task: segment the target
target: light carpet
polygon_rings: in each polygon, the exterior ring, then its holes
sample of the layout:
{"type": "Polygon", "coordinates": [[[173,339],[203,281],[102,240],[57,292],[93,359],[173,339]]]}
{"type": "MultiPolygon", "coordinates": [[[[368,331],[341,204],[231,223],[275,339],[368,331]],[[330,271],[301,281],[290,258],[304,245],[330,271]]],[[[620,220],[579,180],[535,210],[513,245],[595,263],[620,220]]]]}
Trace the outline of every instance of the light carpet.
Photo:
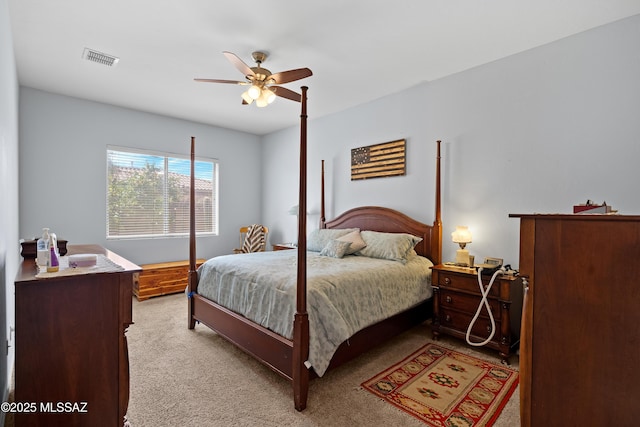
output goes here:
{"type": "MultiPolygon", "coordinates": [[[[414,328],[318,379],[311,381],[307,409],[300,413],[294,409],[292,388],[288,382],[204,326],[198,324],[194,331],[187,328],[187,300],[185,294],[174,294],[139,302],[133,298],[133,323],[127,331],[130,362],[130,397],[128,415],[132,427],[195,426],[366,426],[376,425],[397,426],[425,426],[422,422],[366,391],[359,384],[432,341],[429,325],[422,325],[414,328]]],[[[467,348],[460,340],[442,337],[437,343],[467,354],[499,364],[496,350],[467,348]]],[[[519,415],[518,392],[517,388],[493,427],[511,427],[520,425],[519,415]]],[[[511,368],[518,369],[518,357],[513,355],[511,368]]]]}

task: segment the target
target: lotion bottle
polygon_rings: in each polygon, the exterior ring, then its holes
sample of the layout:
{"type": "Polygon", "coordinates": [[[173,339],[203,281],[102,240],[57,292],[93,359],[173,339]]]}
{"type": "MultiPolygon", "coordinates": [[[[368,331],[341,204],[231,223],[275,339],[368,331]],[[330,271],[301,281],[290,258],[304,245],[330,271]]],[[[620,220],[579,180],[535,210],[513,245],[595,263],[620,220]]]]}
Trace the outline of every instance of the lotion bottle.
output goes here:
{"type": "Polygon", "coordinates": [[[50,242],[49,228],[43,228],[43,232],[42,236],[38,239],[37,244],[37,256],[36,261],[38,266],[43,268],[47,266],[49,257],[49,240],[50,242]]]}
{"type": "Polygon", "coordinates": [[[53,238],[51,235],[50,239],[49,248],[49,260],[47,266],[47,272],[58,272],[59,270],[59,262],[56,249],[54,245],[55,245],[55,243],[53,238]]]}

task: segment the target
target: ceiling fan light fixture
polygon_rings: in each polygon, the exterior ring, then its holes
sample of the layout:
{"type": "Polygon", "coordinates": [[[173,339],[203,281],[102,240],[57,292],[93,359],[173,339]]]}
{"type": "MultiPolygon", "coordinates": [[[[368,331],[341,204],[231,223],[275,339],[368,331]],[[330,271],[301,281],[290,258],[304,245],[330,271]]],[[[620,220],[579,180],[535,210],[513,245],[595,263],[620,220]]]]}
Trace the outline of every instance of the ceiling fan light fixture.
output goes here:
{"type": "Polygon", "coordinates": [[[269,104],[266,98],[267,97],[261,96],[256,100],[256,106],[262,108],[262,107],[266,107],[269,104]]]}
{"type": "Polygon", "coordinates": [[[260,87],[256,85],[252,85],[246,92],[251,99],[256,100],[261,96],[262,92],[261,88],[260,87]]]}
{"type": "Polygon", "coordinates": [[[268,104],[270,104],[275,100],[276,96],[274,92],[268,88],[265,88],[263,91],[262,95],[266,100],[268,104]]]}
{"type": "Polygon", "coordinates": [[[249,91],[248,90],[244,92],[243,92],[241,96],[244,101],[248,104],[250,104],[255,100],[249,95],[249,91]]]}
{"type": "Polygon", "coordinates": [[[233,84],[249,86],[248,90],[242,93],[241,96],[244,105],[252,104],[255,100],[258,107],[264,107],[274,102],[276,97],[282,97],[297,102],[301,101],[301,95],[284,87],[278,86],[308,77],[313,73],[307,68],[301,68],[284,71],[273,74],[265,68],[262,68],[261,63],[266,59],[267,54],[263,52],[253,52],[252,56],[257,63],[257,67],[250,67],[241,59],[236,55],[225,50],[223,54],[245,77],[244,81],[221,79],[204,79],[196,78],[194,81],[216,83],[233,84]]]}

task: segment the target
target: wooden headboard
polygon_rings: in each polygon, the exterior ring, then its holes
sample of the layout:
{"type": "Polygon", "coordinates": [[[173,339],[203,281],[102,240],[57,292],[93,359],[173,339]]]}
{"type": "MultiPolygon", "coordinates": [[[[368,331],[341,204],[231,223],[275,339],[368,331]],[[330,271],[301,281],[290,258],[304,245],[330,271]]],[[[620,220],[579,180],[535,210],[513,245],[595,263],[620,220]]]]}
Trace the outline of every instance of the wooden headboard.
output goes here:
{"type": "Polygon", "coordinates": [[[441,208],[441,143],[439,139],[436,143],[435,198],[435,215],[433,225],[428,225],[415,220],[400,212],[389,208],[374,206],[357,207],[347,211],[330,221],[326,221],[325,214],[324,159],[321,168],[321,201],[320,228],[356,228],[373,231],[395,233],[409,233],[424,239],[416,245],[415,249],[418,254],[428,258],[436,265],[442,262],[442,231],[441,208]]]}
{"type": "Polygon", "coordinates": [[[371,206],[364,206],[351,209],[343,213],[334,219],[321,224],[321,228],[357,228],[364,230],[392,233],[408,233],[422,238],[423,240],[416,245],[415,250],[420,255],[429,258],[435,264],[440,263],[440,249],[441,243],[438,238],[438,233],[434,233],[434,227],[417,221],[402,213],[393,209],[383,207],[371,206]]]}

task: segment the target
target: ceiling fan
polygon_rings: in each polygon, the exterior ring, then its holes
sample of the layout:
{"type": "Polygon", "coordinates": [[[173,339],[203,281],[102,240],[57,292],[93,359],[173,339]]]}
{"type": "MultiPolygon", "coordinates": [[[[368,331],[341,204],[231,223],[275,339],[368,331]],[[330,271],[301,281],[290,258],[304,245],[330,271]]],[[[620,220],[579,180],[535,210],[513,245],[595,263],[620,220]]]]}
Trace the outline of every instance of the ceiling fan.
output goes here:
{"type": "Polygon", "coordinates": [[[302,79],[312,75],[312,71],[307,68],[302,68],[285,71],[273,74],[261,65],[266,59],[268,55],[266,53],[258,51],[252,53],[252,57],[258,66],[250,67],[237,56],[233,53],[225,51],[223,53],[228,60],[245,76],[246,81],[195,78],[194,80],[200,82],[206,82],[232,84],[245,85],[250,86],[242,95],[242,104],[250,104],[255,100],[257,107],[264,107],[273,102],[277,96],[292,100],[297,102],[301,102],[301,95],[293,91],[279,85],[302,79]]]}

